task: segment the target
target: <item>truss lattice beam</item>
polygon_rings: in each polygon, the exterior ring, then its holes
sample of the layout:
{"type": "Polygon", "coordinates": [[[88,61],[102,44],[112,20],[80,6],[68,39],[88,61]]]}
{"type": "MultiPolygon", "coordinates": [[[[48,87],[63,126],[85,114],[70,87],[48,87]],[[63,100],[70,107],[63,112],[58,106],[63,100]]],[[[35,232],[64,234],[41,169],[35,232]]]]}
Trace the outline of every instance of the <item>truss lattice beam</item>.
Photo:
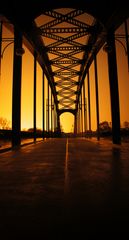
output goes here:
{"type": "Polygon", "coordinates": [[[91,26],[87,24],[76,19],[74,18],[84,13],[82,10],[74,10],[69,13],[64,15],[55,11],[47,11],[43,14],[54,18],[57,18],[53,20],[48,23],[45,24],[40,27],[46,28],[49,28],[54,26],[60,23],[65,22],[70,23],[76,26],[81,27],[87,27],[91,26]]]}
{"type": "Polygon", "coordinates": [[[56,33],[56,34],[60,33],[64,34],[65,33],[79,33],[84,32],[86,34],[91,33],[92,29],[94,28],[92,27],[84,27],[80,28],[76,27],[73,27],[69,28],[71,27],[65,28],[66,27],[62,28],[41,28],[40,26],[39,31],[39,33],[42,34],[46,33],[49,34],[56,33]]]}
{"type": "Polygon", "coordinates": [[[64,46],[60,47],[62,46],[50,47],[46,47],[46,49],[48,52],[51,51],[76,51],[80,50],[81,51],[87,50],[90,48],[86,45],[80,46],[73,45],[75,46],[64,46]]]}
{"type": "Polygon", "coordinates": [[[69,53],[65,54],[63,53],[50,50],[49,52],[56,55],[61,57],[62,58],[66,58],[74,60],[79,60],[79,58],[73,57],[71,57],[71,56],[79,53],[83,51],[81,50],[79,50],[75,51],[75,50],[69,53]]]}
{"type": "MultiPolygon", "coordinates": [[[[84,36],[88,34],[89,33],[84,32],[80,32],[71,36],[67,37],[64,38],[54,34],[50,33],[44,31],[44,32],[41,33],[41,35],[55,40],[60,41],[63,43],[69,43],[73,44],[72,41],[84,36]]],[[[74,45],[76,44],[75,42],[74,45]]]]}
{"type": "Polygon", "coordinates": [[[65,72],[59,71],[61,72],[52,73],[56,76],[62,76],[60,75],[67,76],[80,76],[80,72],[79,71],[75,72],[70,71],[72,72],[65,72]]]}
{"type": "Polygon", "coordinates": [[[83,61],[79,59],[75,60],[58,60],[60,59],[56,60],[58,59],[54,59],[49,62],[53,65],[54,64],[74,64],[72,65],[77,64],[81,64],[82,62],[83,61]]]}

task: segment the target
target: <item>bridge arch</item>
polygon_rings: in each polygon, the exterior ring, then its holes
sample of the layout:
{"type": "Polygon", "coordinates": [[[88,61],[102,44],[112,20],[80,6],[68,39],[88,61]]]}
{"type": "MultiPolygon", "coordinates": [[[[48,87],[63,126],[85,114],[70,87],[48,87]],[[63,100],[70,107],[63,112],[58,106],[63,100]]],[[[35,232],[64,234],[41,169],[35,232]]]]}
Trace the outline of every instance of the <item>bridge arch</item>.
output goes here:
{"type": "Polygon", "coordinates": [[[66,113],[70,113],[74,115],[75,117],[76,113],[76,110],[72,109],[63,109],[58,111],[59,116],[61,116],[61,114],[66,113]]]}

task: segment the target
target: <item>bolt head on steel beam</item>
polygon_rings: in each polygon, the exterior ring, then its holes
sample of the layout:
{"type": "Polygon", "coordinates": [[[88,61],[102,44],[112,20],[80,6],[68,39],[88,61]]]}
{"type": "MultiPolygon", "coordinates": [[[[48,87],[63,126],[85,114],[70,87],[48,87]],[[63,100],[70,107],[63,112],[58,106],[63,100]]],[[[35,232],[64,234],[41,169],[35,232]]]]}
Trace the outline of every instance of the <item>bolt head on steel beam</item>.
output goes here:
{"type": "Polygon", "coordinates": [[[103,52],[104,51],[108,53],[112,52],[112,47],[106,43],[103,48],[103,52]]]}
{"type": "Polygon", "coordinates": [[[22,56],[25,52],[24,48],[17,48],[16,51],[16,55],[18,56],[22,56]]]}

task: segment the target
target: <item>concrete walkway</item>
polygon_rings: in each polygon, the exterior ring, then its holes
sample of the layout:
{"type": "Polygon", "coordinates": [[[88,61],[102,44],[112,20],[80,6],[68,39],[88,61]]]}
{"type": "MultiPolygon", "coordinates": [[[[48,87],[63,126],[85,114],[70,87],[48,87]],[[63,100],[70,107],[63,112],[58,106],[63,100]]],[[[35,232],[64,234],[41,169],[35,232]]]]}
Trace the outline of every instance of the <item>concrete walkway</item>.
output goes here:
{"type": "Polygon", "coordinates": [[[82,138],[78,139],[70,139],[50,139],[46,141],[24,147],[18,150],[0,154],[0,226],[1,240],[13,238],[21,239],[31,239],[32,237],[37,240],[40,239],[75,239],[94,239],[93,236],[105,238],[103,234],[111,236],[111,233],[118,237],[120,233],[124,234],[128,234],[126,239],[129,239],[129,143],[125,143],[120,146],[114,145],[109,141],[105,141],[87,140],[82,138]]]}

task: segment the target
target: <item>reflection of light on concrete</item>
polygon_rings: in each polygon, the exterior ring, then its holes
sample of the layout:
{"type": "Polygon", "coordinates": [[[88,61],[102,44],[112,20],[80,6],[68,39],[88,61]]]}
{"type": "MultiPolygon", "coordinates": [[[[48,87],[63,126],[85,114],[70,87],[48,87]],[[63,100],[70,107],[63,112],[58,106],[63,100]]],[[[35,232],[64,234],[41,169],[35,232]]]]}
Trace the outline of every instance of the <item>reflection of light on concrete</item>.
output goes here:
{"type": "Polygon", "coordinates": [[[68,170],[68,139],[67,137],[66,146],[66,151],[65,164],[65,178],[64,191],[65,195],[68,191],[69,185],[68,170]]]}

